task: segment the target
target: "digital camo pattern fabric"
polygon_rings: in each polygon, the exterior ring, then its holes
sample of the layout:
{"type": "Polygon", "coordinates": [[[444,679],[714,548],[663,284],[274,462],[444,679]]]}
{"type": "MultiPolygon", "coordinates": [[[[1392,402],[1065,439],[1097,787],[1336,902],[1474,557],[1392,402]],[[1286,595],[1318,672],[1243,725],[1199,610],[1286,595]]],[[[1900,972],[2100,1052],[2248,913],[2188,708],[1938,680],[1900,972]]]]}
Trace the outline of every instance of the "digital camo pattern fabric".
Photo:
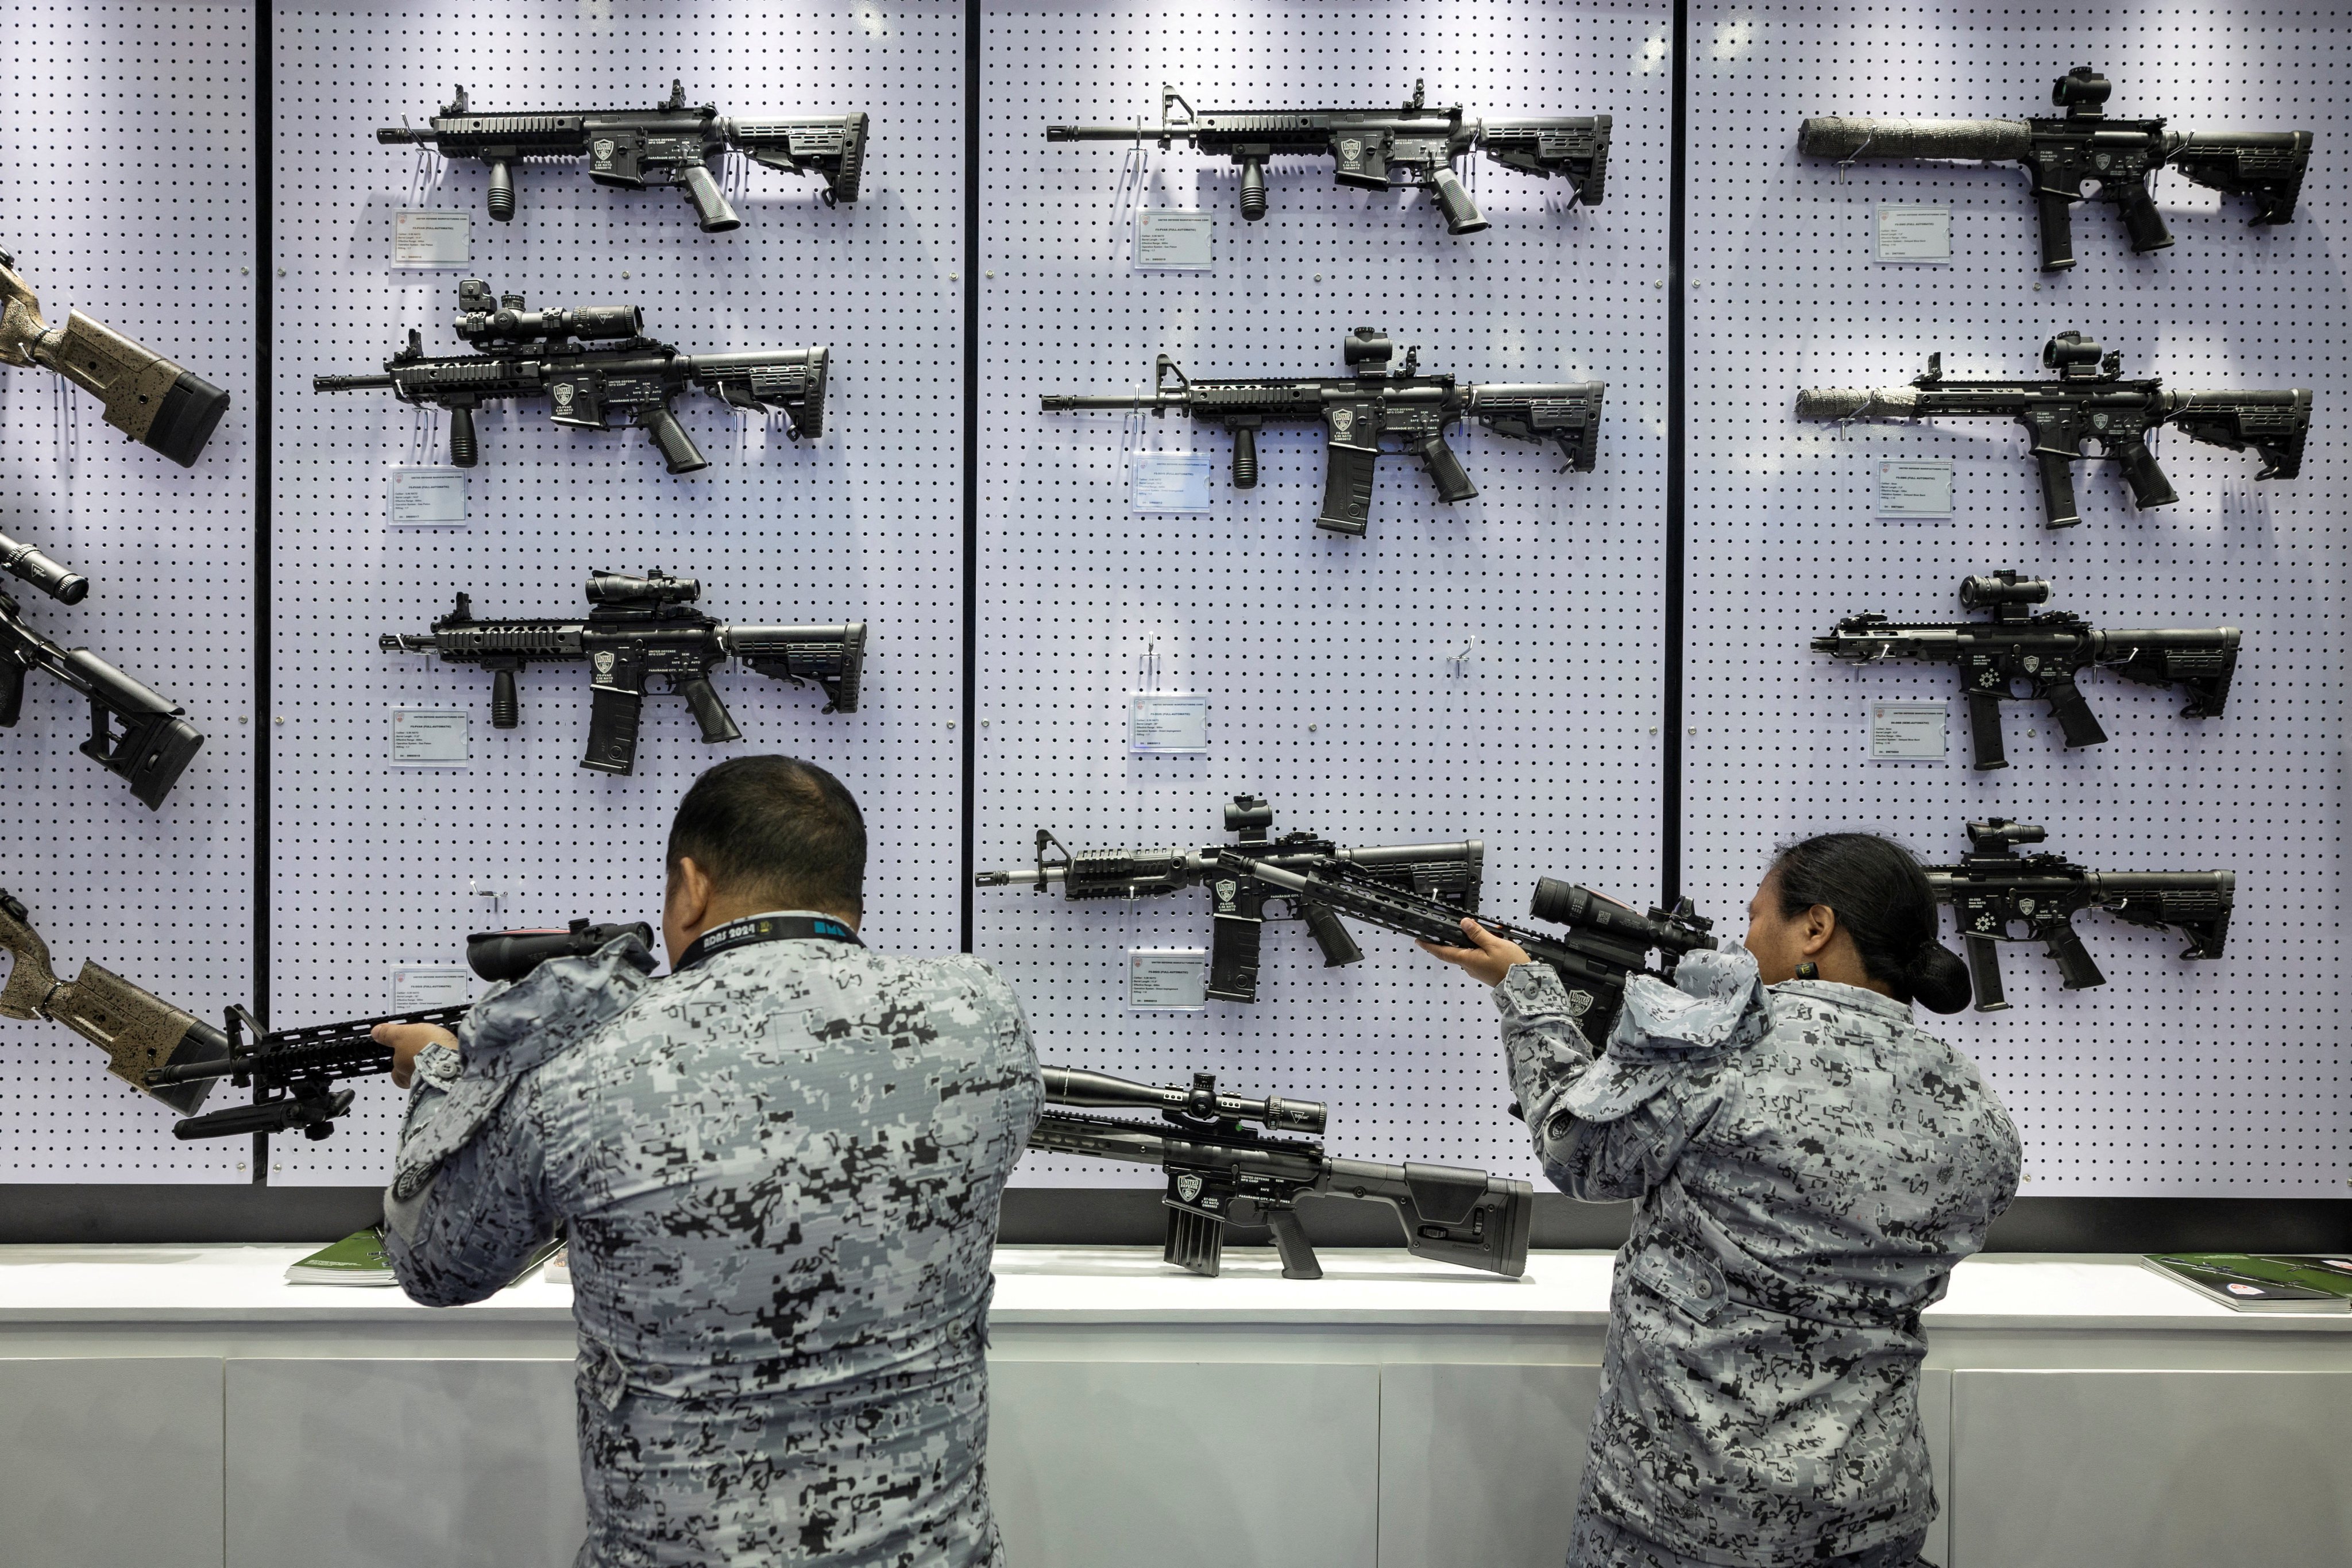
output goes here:
{"type": "Polygon", "coordinates": [[[617,942],[592,959],[554,962],[476,1007],[457,1053],[425,1053],[388,1204],[394,1264],[411,1297],[437,1305],[480,1300],[506,1283],[535,1241],[567,1229],[579,1334],[578,1417],[589,1524],[582,1568],[700,1564],[902,1568],[1002,1563],[982,1468],[986,1439],[985,1321],[1000,1194],[1043,1104],[1043,1085],[1025,1021],[1008,988],[974,959],[910,960],[814,938],[730,948],[683,974],[649,981],[617,942]]]}
{"type": "MultiPolygon", "coordinates": [[[[1572,1529],[1567,1561],[1568,1568],[1717,1568],[1709,1560],[1685,1555],[1617,1525],[1587,1509],[1580,1509],[1572,1529]]],[[[1810,1561],[1808,1568],[1925,1568],[1921,1556],[1927,1534],[1923,1531],[1856,1552],[1810,1561]]]]}
{"type": "Polygon", "coordinates": [[[1813,980],[1762,986],[1753,957],[1731,942],[1683,959],[1675,988],[1637,975],[1601,1058],[1577,1029],[1557,975],[1538,965],[1514,966],[1497,992],[1509,1072],[1549,1179],[1578,1198],[1639,1200],[1632,1235],[1619,1257],[1582,1507],[1675,1552],[1710,1563],[1789,1568],[1889,1544],[1926,1529],[1937,1508],[1916,1403],[1922,1310],[1943,1295],[1953,1266],[1977,1250],[2017,1189],[2021,1145],[2010,1119],[1971,1061],[1913,1024],[1908,1005],[1859,988],[1813,980]]]}

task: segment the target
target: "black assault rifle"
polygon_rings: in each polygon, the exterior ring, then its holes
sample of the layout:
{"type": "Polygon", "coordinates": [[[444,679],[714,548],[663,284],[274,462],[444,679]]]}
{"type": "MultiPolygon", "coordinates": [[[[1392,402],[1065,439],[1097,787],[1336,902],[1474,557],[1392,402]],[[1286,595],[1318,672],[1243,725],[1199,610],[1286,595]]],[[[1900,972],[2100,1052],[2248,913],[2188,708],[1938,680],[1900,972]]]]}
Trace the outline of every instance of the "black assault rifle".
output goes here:
{"type": "Polygon", "coordinates": [[[445,157],[481,161],[489,170],[488,211],[494,221],[510,221],[516,211],[513,166],[523,162],[587,159],[590,179],[601,185],[635,191],[660,184],[682,185],[705,232],[730,231],[740,225],[709,168],[711,161],[731,149],[771,169],[821,176],[826,206],[858,199],[868,118],[866,114],[723,120],[713,105],[687,108],[682,83],[675,81],[669,100],[651,110],[478,113],[462,86],[425,130],[383,128],[375,134],[382,144],[432,144],[445,157]]]}
{"type": "Polygon", "coordinates": [[[2043,349],[2042,363],[2060,372],[2054,380],[1947,381],[1940,353],[1930,355],[1927,371],[1906,388],[1803,390],[1798,395],[1797,417],[1810,421],[1899,423],[1942,417],[2007,418],[2026,426],[2040,472],[2047,526],[2063,529],[2081,522],[2071,473],[2087,438],[2100,442],[2100,458],[2119,464],[2137,508],[2168,505],[2179,499],[2152,457],[2147,437],[2168,424],[2194,440],[2236,451],[2255,448],[2264,463],[2256,479],[2296,478],[2311,422],[2311,391],[2164,391],[2159,377],[2122,378],[2119,353],[2102,353],[2101,345],[2071,330],[2051,339],[2043,349]]]}
{"type": "Polygon", "coordinates": [[[1328,1157],[1319,1142],[1271,1136],[1250,1126],[1319,1135],[1327,1125],[1325,1105],[1275,1097],[1257,1101],[1217,1091],[1213,1074],[1196,1073],[1191,1089],[1157,1088],[1086,1070],[1044,1067],[1048,1105],[1027,1142],[1035,1151],[1160,1165],[1168,1177],[1164,1261],[1203,1276],[1218,1275],[1225,1230],[1235,1225],[1264,1225],[1272,1230],[1286,1279],[1319,1279],[1322,1272],[1295,1210],[1301,1195],[1341,1197],[1387,1204],[1402,1220],[1408,1250],[1413,1255],[1516,1279],[1524,1273],[1532,1215],[1531,1184],[1472,1170],[1413,1163],[1400,1166],[1328,1157]],[[1049,1108],[1155,1110],[1160,1121],[1135,1123],[1049,1108]]]}
{"type": "Polygon", "coordinates": [[[493,672],[492,727],[509,730],[520,726],[519,672],[532,661],[585,663],[590,669],[592,705],[584,768],[624,775],[634,772],[644,698],[655,687],[685,696],[708,744],[737,740],[742,735],[708,678],[731,658],[772,679],[817,684],[829,699],[824,711],[855,712],[858,705],[866,634],[863,621],[830,626],[738,626],[722,624],[698,608],[698,581],[669,576],[655,566],[646,578],[593,570],[586,591],[591,608],[584,617],[479,621],[472,616],[469,595],[457,594],[454,610],[425,635],[384,634],[378,639],[381,650],[436,654],[446,663],[475,665],[493,672]]]}
{"type": "Polygon", "coordinates": [[[1363,955],[1344,925],[1318,900],[1286,896],[1257,875],[1258,868],[1326,860],[1350,866],[1370,879],[1467,911],[1476,904],[1484,864],[1482,841],[1349,848],[1303,831],[1271,839],[1272,807],[1260,796],[1243,795],[1223,807],[1225,827],[1239,836],[1234,846],[1071,854],[1047,829],[1038,829],[1034,869],[975,872],[977,887],[1027,885],[1039,893],[1057,883],[1070,900],[1131,900],[1206,886],[1212,899],[1213,935],[1208,995],[1247,1004],[1256,1001],[1264,922],[1270,900],[1282,900],[1288,918],[1304,921],[1322,952],[1327,967],[1360,963],[1363,955]]]}
{"type": "MultiPolygon", "coordinates": [[[[1534,918],[1564,926],[1563,933],[1535,931],[1474,914],[1468,916],[1490,931],[1518,945],[1559,975],[1569,994],[1569,1011],[1598,1049],[1613,1026],[1628,977],[1643,973],[1671,984],[1679,958],[1687,952],[1715,947],[1711,919],[1696,916],[1689,899],[1681,900],[1671,911],[1653,909],[1646,917],[1586,888],[1546,877],[1538,879],[1529,908],[1534,918]],[[1658,967],[1651,969],[1648,955],[1654,949],[1662,955],[1658,967]]],[[[1349,918],[1446,947],[1468,947],[1460,924],[1467,910],[1366,878],[1355,867],[1328,859],[1298,865],[1266,866],[1256,873],[1267,886],[1297,900],[1313,902],[1349,918]]]]}
{"type": "Polygon", "coordinates": [[[2254,225],[2285,224],[2293,217],[2315,137],[2309,132],[2197,133],[2165,131],[2166,120],[2108,120],[2103,109],[2112,84],[2085,65],[2055,80],[2052,100],[2066,115],[2006,120],[1916,120],[1845,117],[1809,117],[1800,129],[1801,152],[1851,163],[1866,157],[2018,162],[2026,168],[2039,211],[2042,270],[2074,267],[2070,207],[2084,199],[2084,183],[2097,181],[2096,197],[2120,209],[2134,251],[2147,253],[2174,243],[2148,190],[2148,175],[2170,165],[2196,184],[2255,198],[2254,225]]]}
{"type": "Polygon", "coordinates": [[[1466,500],[1479,493],[1444,437],[1449,427],[1473,417],[1495,433],[1525,441],[1554,440],[1573,469],[1594,468],[1605,383],[1458,384],[1452,375],[1419,375],[1416,349],[1408,347],[1403,366],[1391,375],[1391,341],[1376,328],[1359,328],[1342,344],[1346,364],[1363,367],[1340,377],[1192,379],[1165,353],[1157,357],[1154,389],[1144,394],[1044,395],[1043,411],[1149,409],[1158,418],[1173,409],[1230,431],[1234,441],[1231,472],[1235,489],[1255,488],[1259,471],[1256,432],[1268,423],[1322,424],[1326,432],[1328,468],[1318,527],[1353,536],[1366,533],[1378,458],[1400,449],[1418,457],[1445,502],[1466,500]]]}
{"type": "Polygon", "coordinates": [[[2000,704],[2011,700],[2044,700],[2060,724],[2067,748],[2102,744],[2107,739],[2075,683],[2084,668],[2103,668],[2137,683],[2167,689],[2179,682],[2188,690],[2184,718],[2218,717],[2227,701],[2242,634],[2235,627],[2100,630],[2069,612],[2032,616],[2029,606],[2049,601],[2053,584],[2007,570],[1963,579],[1958,595],[1964,606],[1992,611],[1989,623],[1897,624],[1876,613],[1850,617],[1811,646],[1840,660],[1859,665],[1894,659],[1955,664],[1967,694],[1976,769],[2006,768],[2000,704]]]}
{"type": "Polygon", "coordinates": [[[1996,946],[2000,942],[2041,941],[2060,968],[2063,988],[2072,990],[2105,984],[2105,979],[2071,922],[2075,912],[2095,907],[2132,924],[2156,929],[2178,928],[2190,940],[2182,959],[2217,959],[2222,955],[2234,900],[2235,873],[2225,871],[2189,873],[2095,872],[2048,852],[2020,857],[2015,847],[2042,842],[2047,831],[2040,826],[1997,818],[1966,825],[1972,850],[1958,865],[1926,870],[1937,901],[1952,906],[1970,969],[1977,1011],[2008,1009],[1996,946]]]}
{"type": "Polygon", "coordinates": [[[709,465],[675,416],[673,401],[691,387],[698,387],[737,408],[753,412],[784,411],[793,439],[822,436],[829,351],[823,346],[689,355],[641,334],[642,310],[635,306],[595,306],[574,310],[528,310],[520,293],[494,298],[483,279],[462,280],[456,334],[485,353],[427,357],[416,328],[379,374],[313,376],[315,392],[390,388],[401,402],[448,410],[450,461],[467,468],[480,460],[474,411],[486,402],[546,397],[551,423],[580,429],[610,430],[616,416],[646,431],[673,475],[698,471],[709,465]]]}
{"type": "Polygon", "coordinates": [[[1612,121],[1611,116],[1466,121],[1462,108],[1427,109],[1423,83],[1416,79],[1413,98],[1400,109],[1251,111],[1195,110],[1173,88],[1163,88],[1160,125],[1048,125],[1048,142],[1156,140],[1163,152],[1179,139],[1208,154],[1229,157],[1240,171],[1240,212],[1251,223],[1264,218],[1268,207],[1265,164],[1272,157],[1328,155],[1334,160],[1337,184],[1377,191],[1397,188],[1396,172],[1402,170],[1405,184],[1435,195],[1451,235],[1475,233],[1490,226],[1457,176],[1456,161],[1477,149],[1496,163],[1546,179],[1561,174],[1586,205],[1602,201],[1612,121]]]}

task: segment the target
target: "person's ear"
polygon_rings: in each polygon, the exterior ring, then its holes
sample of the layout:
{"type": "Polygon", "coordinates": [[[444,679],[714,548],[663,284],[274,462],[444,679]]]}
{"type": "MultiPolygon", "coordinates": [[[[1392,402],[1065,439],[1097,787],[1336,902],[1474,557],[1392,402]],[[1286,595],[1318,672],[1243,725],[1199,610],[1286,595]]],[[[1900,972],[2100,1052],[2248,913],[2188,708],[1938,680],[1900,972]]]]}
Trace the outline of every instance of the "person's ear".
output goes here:
{"type": "Polygon", "coordinates": [[[708,873],[690,857],[681,857],[672,875],[666,902],[674,920],[682,926],[700,926],[709,907],[713,884],[708,873]]]}
{"type": "Polygon", "coordinates": [[[1830,946],[1837,935],[1836,915],[1833,910],[1826,905],[1816,904],[1810,907],[1805,913],[1801,934],[1801,949],[1808,957],[1819,955],[1830,946]]]}

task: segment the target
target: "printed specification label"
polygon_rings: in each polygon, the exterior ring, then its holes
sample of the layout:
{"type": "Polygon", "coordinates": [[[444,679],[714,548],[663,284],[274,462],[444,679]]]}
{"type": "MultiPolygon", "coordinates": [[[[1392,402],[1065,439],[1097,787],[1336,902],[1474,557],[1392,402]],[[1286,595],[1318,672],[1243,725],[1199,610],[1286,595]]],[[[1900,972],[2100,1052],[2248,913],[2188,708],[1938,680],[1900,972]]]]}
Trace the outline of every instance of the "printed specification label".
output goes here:
{"type": "Polygon", "coordinates": [[[464,964],[420,964],[403,965],[393,970],[390,1010],[396,1014],[470,1004],[478,981],[464,964]]]}
{"type": "Polygon", "coordinates": [[[1206,1009],[1206,950],[1195,949],[1129,949],[1129,1007],[1132,1010],[1170,1011],[1202,1011],[1206,1009]]]}
{"type": "Polygon", "coordinates": [[[470,766],[470,715],[462,710],[432,710],[396,707],[391,710],[390,761],[396,766],[470,766]]]}
{"type": "Polygon", "coordinates": [[[1943,206],[1905,204],[1880,204],[1875,210],[1875,259],[1880,262],[1948,264],[1952,261],[1950,208],[1943,206]]]}
{"type": "Polygon", "coordinates": [[[1874,517],[1884,520],[1948,520],[1953,516],[1954,465],[1950,459],[1901,459],[1883,458],[1876,461],[1874,517]]]}
{"type": "Polygon", "coordinates": [[[1130,713],[1130,751],[1135,755],[1178,755],[1199,754],[1207,752],[1206,728],[1207,700],[1205,697],[1173,693],[1148,693],[1132,696],[1130,713]]]}
{"type": "Polygon", "coordinates": [[[467,471],[452,467],[396,467],[391,470],[388,495],[387,523],[392,528],[437,528],[464,527],[467,521],[467,471]]]}
{"type": "Polygon", "coordinates": [[[1214,460],[1213,454],[1163,451],[1132,451],[1131,456],[1131,508],[1138,512],[1205,512],[1211,510],[1210,484],[1214,460]]]}
{"type": "Polygon", "coordinates": [[[412,269],[457,267],[470,264],[470,214],[461,211],[429,209],[398,210],[394,216],[394,268],[412,269]]]}
{"type": "Polygon", "coordinates": [[[1943,700],[1873,700],[1870,706],[1870,756],[1875,760],[1942,760],[1947,756],[1948,703],[1943,700]]]}
{"type": "Polygon", "coordinates": [[[1214,217],[1208,213],[1190,210],[1141,208],[1136,212],[1134,270],[1211,270],[1214,217]]]}

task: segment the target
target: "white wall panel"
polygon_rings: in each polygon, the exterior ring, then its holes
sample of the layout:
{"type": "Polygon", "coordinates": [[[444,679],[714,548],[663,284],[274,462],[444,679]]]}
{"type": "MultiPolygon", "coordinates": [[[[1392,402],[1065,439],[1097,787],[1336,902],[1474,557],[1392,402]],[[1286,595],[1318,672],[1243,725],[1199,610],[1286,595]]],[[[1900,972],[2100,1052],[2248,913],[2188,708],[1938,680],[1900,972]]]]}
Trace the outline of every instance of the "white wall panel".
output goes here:
{"type": "Polygon", "coordinates": [[[1693,5],[1690,153],[1686,884],[1708,911],[1736,919],[1778,844],[1833,828],[1883,830],[1947,865],[1967,849],[1963,823],[1998,816],[2045,825],[2051,848],[2100,870],[2235,870],[2239,902],[2225,959],[2184,964],[2181,939],[2085,913],[2077,924],[2109,984],[2068,994],[2039,946],[2003,949],[2012,1010],[1936,1026],[1983,1063],[2026,1134],[2030,1194],[2343,1194],[2341,781],[2345,439],[2346,20],[2339,8],[2258,4],[2093,7],[1699,4],[1693,5]],[[2110,116],[2168,116],[2179,130],[2311,129],[2319,142],[2294,224],[2250,228],[2249,205],[2160,174],[2154,188],[2177,247],[2135,258],[2110,207],[2076,208],[2074,271],[2041,275],[2029,182],[2018,166],[1863,162],[1849,170],[1797,153],[1798,123],[1809,114],[2020,118],[2050,112],[2051,80],[2083,63],[2113,79],[2110,116]],[[1800,387],[1903,384],[1940,349],[1948,376],[2041,375],[2042,343],[2071,327],[2122,352],[2126,371],[2189,387],[2311,388],[2317,405],[2301,479],[2256,485],[2252,458],[2164,437],[2156,448],[2179,504],[2136,514],[2111,465],[2078,464],[2084,524],[2049,531],[2021,428],[1974,419],[1924,427],[1805,425],[1792,414],[1800,387]],[[1962,621],[1958,580],[2004,566],[2056,580],[2058,607],[2106,626],[2239,626],[2247,637],[2225,716],[2182,721],[2180,697],[2089,673],[2082,687],[2111,741],[2070,753],[2034,705],[2009,704],[2009,770],[1975,773],[1953,672],[1904,665],[1857,674],[1806,647],[1846,616],[1876,610],[1899,620],[1962,621]],[[1891,695],[1953,699],[1952,754],[1943,764],[1867,760],[1866,702],[1891,695]],[[1873,459],[1883,455],[1951,458],[1958,515],[1946,522],[1873,521],[1873,459]],[[1885,200],[1948,205],[1956,259],[1950,268],[1874,264],[1871,216],[1885,200]]]}
{"type": "MultiPolygon", "coordinates": [[[[1658,829],[1670,9],[1645,5],[1117,3],[991,4],[983,10],[979,866],[1025,865],[1040,825],[1076,849],[1221,843],[1221,803],[1244,791],[1271,799],[1276,833],[1307,827],[1347,845],[1486,839],[1486,908],[1521,913],[1538,875],[1562,874],[1643,899],[1659,887],[1658,829]],[[1039,394],[1148,385],[1161,351],[1198,376],[1341,374],[1341,338],[1364,324],[1421,347],[1423,369],[1475,380],[1607,381],[1597,471],[1564,474],[1557,449],[1465,432],[1457,446],[1480,497],[1446,506],[1410,458],[1383,463],[1368,537],[1346,539],[1314,527],[1324,468],[1320,430],[1268,428],[1255,490],[1230,487],[1228,437],[1182,421],[1039,412],[1039,394]],[[1474,115],[1614,115],[1605,202],[1579,206],[1565,186],[1479,163],[1474,191],[1494,226],[1453,238],[1424,198],[1337,189],[1328,158],[1274,161],[1269,216],[1245,226],[1230,161],[1150,147],[1150,203],[1213,214],[1215,271],[1188,275],[1130,271],[1121,143],[1047,144],[1047,123],[1156,121],[1163,81],[1205,110],[1377,107],[1402,102],[1415,82],[1474,115]],[[1192,761],[1129,758],[1124,704],[1156,647],[1161,686],[1208,695],[1211,752],[1192,761]],[[1126,449],[1132,437],[1213,455],[1210,513],[1144,517],[1128,510],[1126,449]],[[1468,675],[1453,673],[1447,653],[1475,639],[1468,675]]],[[[1465,983],[1386,932],[1360,931],[1363,964],[1327,971],[1299,925],[1268,927],[1259,1002],[1182,1016],[1126,1010],[1127,949],[1207,945],[1205,892],[1132,906],[981,889],[975,942],[1028,1001],[1044,1058],[1163,1082],[1213,1068],[1236,1088],[1332,1100],[1335,1148],[1360,1157],[1439,1159],[1517,1173],[1529,1166],[1523,1130],[1504,1115],[1489,1005],[1465,983]]],[[[1028,1161],[1022,1180],[1101,1184],[1100,1163],[1028,1161]]]]}
{"type": "MultiPolygon", "coordinates": [[[[68,648],[86,647],[182,706],[205,742],[159,811],[140,805],[122,780],[77,752],[90,731],[87,701],[42,673],[29,675],[22,722],[0,734],[0,792],[19,831],[0,863],[0,885],[27,904],[68,979],[88,957],[217,1024],[226,1004],[249,1000],[253,977],[254,384],[253,15],[248,5],[82,4],[11,8],[7,25],[8,87],[0,102],[0,250],[13,254],[54,327],[77,308],[227,390],[231,407],[194,468],[184,469],[104,424],[101,404],[43,368],[0,369],[0,530],[89,578],[89,597],[71,608],[3,577],[33,628],[68,648]]],[[[53,1023],[0,1021],[0,1181],[244,1180],[249,1142],[185,1145],[169,1135],[174,1113],[105,1074],[102,1053],[53,1023]]]]}
{"type": "MultiPolygon", "coordinates": [[[[727,756],[787,751],[835,770],[862,802],[872,837],[868,933],[884,945],[938,951],[956,946],[961,521],[959,500],[963,69],[961,14],[954,7],[704,3],[584,6],[548,0],[278,9],[278,259],[277,545],[274,1013],[283,1025],[383,1013],[396,961],[459,959],[466,931],[571,919],[657,919],[662,847],[676,802],[697,773],[727,756]],[[313,374],[375,370],[414,324],[432,352],[453,352],[456,282],[471,274],[543,306],[635,301],[652,335],[693,353],[826,343],[835,356],[824,436],[800,446],[694,392],[677,412],[714,466],[674,478],[638,431],[583,434],[547,425],[542,404],[488,414],[467,532],[386,533],[386,465],[444,452],[446,425],[377,393],[314,395],[313,374]],[[465,590],[482,618],[580,614],[589,569],[652,566],[702,579],[706,612],[742,623],[868,621],[867,676],[859,713],[824,715],[815,691],[724,669],[715,682],[746,739],[706,747],[680,698],[650,698],[636,773],[619,779],[580,769],[590,697],[585,667],[538,666],[522,677],[522,728],[492,731],[487,674],[375,648],[379,632],[425,629],[465,590]],[[652,106],[676,79],[727,114],[866,111],[873,130],[861,201],[827,210],[815,180],[752,169],[735,199],[743,227],[705,236],[677,190],[629,194],[594,187],[576,163],[526,166],[511,226],[488,220],[482,167],[374,142],[377,126],[424,122],[461,82],[484,110],[652,106]],[[386,710],[394,702],[457,707],[473,713],[473,766],[457,772],[389,767],[386,710]],[[394,213],[421,201],[472,215],[473,267],[423,274],[390,271],[394,213]]],[[[279,1140],[278,1180],[331,1183],[374,1180],[387,1163],[396,1098],[378,1080],[331,1142],[279,1140]]]]}

